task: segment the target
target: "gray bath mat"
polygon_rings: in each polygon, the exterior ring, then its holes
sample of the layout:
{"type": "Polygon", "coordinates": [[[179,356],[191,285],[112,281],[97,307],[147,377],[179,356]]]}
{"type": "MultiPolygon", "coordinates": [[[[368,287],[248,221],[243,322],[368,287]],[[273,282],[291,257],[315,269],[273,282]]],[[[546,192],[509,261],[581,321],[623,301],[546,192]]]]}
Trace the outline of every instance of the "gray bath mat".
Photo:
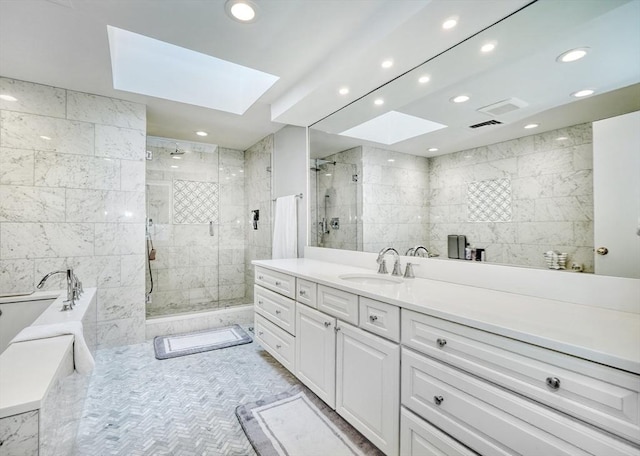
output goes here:
{"type": "Polygon", "coordinates": [[[154,344],[155,354],[157,359],[165,359],[198,353],[245,344],[252,342],[251,338],[238,324],[233,326],[170,336],[158,336],[154,338],[154,344]]]}
{"type": "Polygon", "coordinates": [[[297,386],[291,390],[256,402],[236,407],[236,415],[250,442],[259,456],[276,456],[285,454],[291,456],[383,456],[383,453],[308,389],[302,386],[297,386]]]}

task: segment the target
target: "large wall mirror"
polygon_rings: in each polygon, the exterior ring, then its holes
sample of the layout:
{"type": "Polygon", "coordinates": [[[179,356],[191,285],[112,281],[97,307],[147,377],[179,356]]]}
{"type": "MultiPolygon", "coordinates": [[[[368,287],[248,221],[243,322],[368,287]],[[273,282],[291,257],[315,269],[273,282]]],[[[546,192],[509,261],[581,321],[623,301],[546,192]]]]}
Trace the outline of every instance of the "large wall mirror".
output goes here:
{"type": "MultiPolygon", "coordinates": [[[[374,252],[391,245],[401,253],[422,244],[436,260],[448,259],[448,235],[464,235],[471,248],[483,249],[485,261],[531,267],[549,267],[545,252],[567,253],[566,267],[594,273],[594,184],[592,122],[640,110],[640,1],[571,1],[539,0],[322,120],[310,127],[310,246],[374,252]],[[572,50],[587,51],[583,58],[563,63],[563,54],[572,50]]],[[[619,210],[640,212],[640,200],[634,203],[619,210]]],[[[636,225],[619,228],[632,231],[637,244],[636,225]]],[[[617,160],[614,150],[610,159],[617,160]]]]}

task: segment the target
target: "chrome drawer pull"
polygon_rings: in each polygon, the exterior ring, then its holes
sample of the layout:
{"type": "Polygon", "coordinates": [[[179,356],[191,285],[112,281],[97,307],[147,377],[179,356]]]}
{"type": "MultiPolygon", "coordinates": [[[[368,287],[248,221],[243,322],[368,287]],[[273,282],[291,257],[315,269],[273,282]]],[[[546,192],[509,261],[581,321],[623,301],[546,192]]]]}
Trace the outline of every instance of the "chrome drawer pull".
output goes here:
{"type": "Polygon", "coordinates": [[[446,339],[440,338],[438,338],[437,341],[436,341],[439,347],[444,347],[447,343],[446,339]]]}
{"type": "Polygon", "coordinates": [[[327,327],[331,326],[331,322],[324,322],[324,326],[327,327]]]}
{"type": "Polygon", "coordinates": [[[281,310],[276,310],[275,313],[277,314],[281,314],[281,310]]]}
{"type": "Polygon", "coordinates": [[[258,333],[260,337],[261,336],[264,334],[263,331],[259,331],[258,333]]]}
{"type": "Polygon", "coordinates": [[[281,282],[280,281],[276,281],[275,284],[276,286],[280,286],[281,284],[281,282]]]}
{"type": "Polygon", "coordinates": [[[258,277],[259,280],[263,280],[264,278],[264,276],[260,275],[258,277]]]}
{"type": "Polygon", "coordinates": [[[375,315],[371,315],[369,318],[371,322],[374,322],[378,320],[378,316],[375,315]]]}
{"type": "Polygon", "coordinates": [[[334,330],[336,333],[341,330],[341,328],[337,326],[334,328],[334,330]]]}
{"type": "Polygon", "coordinates": [[[441,396],[434,396],[434,402],[437,406],[441,405],[441,404],[444,400],[445,399],[441,396]]]}
{"type": "Polygon", "coordinates": [[[280,349],[281,347],[281,345],[277,344],[276,347],[276,349],[280,349]]]}
{"type": "Polygon", "coordinates": [[[258,303],[259,305],[263,305],[263,301],[261,300],[259,300],[258,303]]]}
{"type": "Polygon", "coordinates": [[[300,290],[299,293],[300,296],[304,296],[306,294],[305,290],[300,290]]]}
{"type": "Polygon", "coordinates": [[[548,377],[547,376],[546,381],[547,386],[554,390],[558,390],[560,387],[560,381],[561,380],[556,377],[548,377]]]}

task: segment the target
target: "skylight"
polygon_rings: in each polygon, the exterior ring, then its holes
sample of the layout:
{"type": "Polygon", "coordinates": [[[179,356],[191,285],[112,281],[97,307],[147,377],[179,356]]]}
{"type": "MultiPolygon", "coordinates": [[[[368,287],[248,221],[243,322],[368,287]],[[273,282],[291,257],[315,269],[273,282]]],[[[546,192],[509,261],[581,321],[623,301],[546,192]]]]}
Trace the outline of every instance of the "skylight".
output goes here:
{"type": "Polygon", "coordinates": [[[277,81],[279,77],[171,44],[111,26],[107,26],[112,65],[113,87],[117,89],[242,115],[252,105],[277,81]]]}
{"type": "Polygon", "coordinates": [[[389,145],[438,130],[447,127],[446,125],[394,111],[390,111],[345,131],[338,134],[342,135],[379,143],[389,145]]]}

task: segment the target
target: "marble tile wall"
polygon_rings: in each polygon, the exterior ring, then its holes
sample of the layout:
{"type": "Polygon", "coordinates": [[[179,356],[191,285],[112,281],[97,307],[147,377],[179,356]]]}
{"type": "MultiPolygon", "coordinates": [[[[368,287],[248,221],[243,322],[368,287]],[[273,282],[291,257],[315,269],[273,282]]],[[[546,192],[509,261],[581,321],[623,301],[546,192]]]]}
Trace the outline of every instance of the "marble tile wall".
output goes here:
{"type": "Polygon", "coordinates": [[[0,442],[2,442],[2,450],[0,454],[4,456],[39,456],[39,414],[37,410],[32,411],[11,416],[0,419],[0,442]]]}
{"type": "Polygon", "coordinates": [[[438,253],[446,255],[447,234],[464,234],[473,246],[485,248],[488,261],[539,267],[545,267],[543,252],[553,249],[569,253],[568,265],[574,262],[582,264],[586,272],[593,272],[593,221],[592,136],[590,123],[575,126],[429,159],[431,244],[438,253]],[[467,204],[468,183],[492,179],[509,179],[511,183],[512,222],[470,222],[467,204]]]}
{"type": "MultiPolygon", "coordinates": [[[[30,292],[47,272],[73,267],[85,287],[98,287],[98,345],[103,347],[144,341],[144,288],[145,152],[146,112],[145,105],[0,77],[0,92],[14,96],[15,102],[0,100],[0,293],[30,292]]],[[[48,281],[44,289],[64,289],[63,278],[59,276],[48,281]]]]}
{"type": "Polygon", "coordinates": [[[269,170],[272,165],[272,158],[274,143],[274,135],[269,135],[245,151],[245,190],[246,203],[245,214],[249,217],[252,210],[256,209],[260,211],[260,219],[258,223],[258,229],[254,230],[250,218],[246,226],[246,247],[244,261],[245,287],[245,303],[253,303],[254,268],[250,261],[258,259],[270,259],[272,251],[272,212],[273,208],[271,174],[269,170]]]}
{"type": "MultiPolygon", "coordinates": [[[[149,231],[156,253],[156,259],[150,262],[154,281],[151,302],[147,302],[146,311],[147,317],[154,317],[214,309],[242,303],[244,296],[244,261],[246,217],[244,209],[244,155],[242,151],[220,148],[216,145],[181,141],[167,138],[147,137],[147,149],[153,153],[153,159],[147,161],[147,213],[152,222],[149,231]],[[213,233],[205,219],[176,218],[176,197],[174,185],[176,181],[190,182],[218,189],[211,195],[217,200],[209,202],[216,210],[216,216],[211,215],[213,226],[213,233]],[[170,155],[178,148],[186,152],[181,155],[170,155]]],[[[147,290],[151,289],[150,277],[147,272],[147,290]]]]}
{"type": "Polygon", "coordinates": [[[362,192],[363,252],[377,252],[386,247],[393,246],[400,254],[404,254],[406,250],[417,245],[423,245],[429,249],[429,167],[427,158],[372,147],[364,146],[362,152],[362,192]]]}

